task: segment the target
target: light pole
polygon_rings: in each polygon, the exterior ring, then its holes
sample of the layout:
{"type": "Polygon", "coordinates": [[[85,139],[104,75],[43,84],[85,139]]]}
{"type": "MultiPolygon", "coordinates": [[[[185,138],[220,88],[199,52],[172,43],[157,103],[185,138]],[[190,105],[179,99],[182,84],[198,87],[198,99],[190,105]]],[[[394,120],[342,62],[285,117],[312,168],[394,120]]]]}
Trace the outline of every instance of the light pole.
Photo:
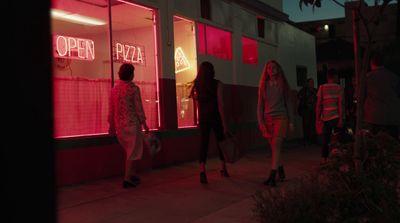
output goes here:
{"type": "Polygon", "coordinates": [[[351,5],[352,19],[353,44],[354,56],[354,68],[356,80],[356,97],[357,101],[356,116],[356,123],[355,136],[354,149],[353,154],[356,171],[361,171],[360,164],[360,156],[361,138],[361,134],[363,115],[363,95],[362,93],[364,89],[364,81],[363,75],[360,68],[360,48],[359,44],[360,38],[359,33],[359,10],[360,6],[365,2],[363,0],[359,0],[359,6],[351,5]]]}

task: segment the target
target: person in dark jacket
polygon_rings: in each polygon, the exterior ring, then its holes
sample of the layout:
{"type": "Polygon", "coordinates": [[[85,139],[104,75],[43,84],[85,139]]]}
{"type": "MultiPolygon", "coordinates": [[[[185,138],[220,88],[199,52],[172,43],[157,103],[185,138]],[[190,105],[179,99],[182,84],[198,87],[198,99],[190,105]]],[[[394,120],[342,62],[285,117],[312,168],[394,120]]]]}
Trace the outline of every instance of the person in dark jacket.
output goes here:
{"type": "MultiPolygon", "coordinates": [[[[194,85],[191,91],[191,97],[195,99],[198,109],[199,126],[201,133],[201,139],[199,163],[200,163],[200,183],[204,184],[208,183],[205,166],[207,158],[210,134],[213,129],[217,142],[221,142],[229,132],[227,127],[223,110],[223,86],[222,82],[214,78],[215,73],[213,65],[210,62],[206,61],[200,64],[196,79],[194,81],[194,85]]],[[[221,168],[220,172],[222,177],[229,177],[224,157],[218,143],[217,144],[219,153],[219,157],[221,161],[221,168]]]]}
{"type": "Polygon", "coordinates": [[[299,101],[298,112],[302,119],[303,123],[303,135],[304,145],[315,143],[316,139],[315,124],[316,117],[316,113],[315,109],[317,98],[316,93],[317,95],[317,90],[314,86],[314,81],[312,78],[308,78],[306,83],[304,87],[300,90],[297,96],[299,101]]]}
{"type": "Polygon", "coordinates": [[[398,140],[399,140],[400,112],[400,77],[387,69],[384,66],[383,56],[379,53],[375,53],[371,58],[370,63],[371,71],[367,75],[365,88],[364,109],[364,120],[368,128],[375,134],[380,131],[384,131],[398,140]]]}

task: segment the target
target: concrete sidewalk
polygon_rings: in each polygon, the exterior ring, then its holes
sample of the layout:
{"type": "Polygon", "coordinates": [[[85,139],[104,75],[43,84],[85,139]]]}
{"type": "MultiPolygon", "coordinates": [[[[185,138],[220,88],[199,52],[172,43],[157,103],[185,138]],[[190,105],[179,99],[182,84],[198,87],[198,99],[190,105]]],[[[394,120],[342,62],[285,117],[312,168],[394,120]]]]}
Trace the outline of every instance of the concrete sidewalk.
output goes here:
{"type": "MultiPolygon", "coordinates": [[[[270,155],[267,149],[250,151],[246,156],[236,163],[228,166],[231,178],[222,178],[219,174],[220,161],[216,158],[210,158],[207,162],[207,169],[208,185],[199,184],[198,162],[191,162],[179,165],[171,166],[141,173],[142,182],[137,188],[123,189],[121,185],[122,178],[114,178],[78,185],[59,188],[57,196],[57,215],[59,223],[143,223],[141,222],[152,223],[168,222],[179,223],[183,222],[208,223],[216,222],[221,223],[227,222],[232,223],[247,223],[256,222],[253,216],[252,210],[255,204],[252,195],[258,190],[266,190],[267,186],[262,184],[269,174],[270,166],[270,155]]],[[[320,154],[318,146],[284,148],[282,152],[282,160],[285,165],[287,180],[278,184],[277,189],[284,189],[292,183],[295,179],[318,166],[320,154]]]]}

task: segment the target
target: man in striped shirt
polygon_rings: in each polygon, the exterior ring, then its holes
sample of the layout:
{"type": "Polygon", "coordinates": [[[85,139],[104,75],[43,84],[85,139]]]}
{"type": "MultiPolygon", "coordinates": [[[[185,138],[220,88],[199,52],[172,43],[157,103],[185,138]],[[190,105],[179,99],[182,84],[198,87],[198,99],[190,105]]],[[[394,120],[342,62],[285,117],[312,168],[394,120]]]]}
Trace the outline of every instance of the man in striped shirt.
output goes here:
{"type": "Polygon", "coordinates": [[[344,89],[338,84],[338,75],[335,69],[329,69],[327,73],[327,78],[328,82],[320,86],[317,93],[316,116],[316,122],[324,122],[323,132],[322,133],[323,137],[321,153],[321,161],[322,163],[326,162],[329,154],[329,144],[331,139],[332,131],[336,128],[342,128],[344,119],[344,89]]]}

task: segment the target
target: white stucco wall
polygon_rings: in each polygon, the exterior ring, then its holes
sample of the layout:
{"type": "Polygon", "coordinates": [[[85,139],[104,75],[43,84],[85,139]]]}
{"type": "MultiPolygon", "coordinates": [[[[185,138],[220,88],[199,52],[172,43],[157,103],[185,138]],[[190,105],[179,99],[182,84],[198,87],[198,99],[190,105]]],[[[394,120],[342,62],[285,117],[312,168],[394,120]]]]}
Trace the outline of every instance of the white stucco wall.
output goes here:
{"type": "MultiPolygon", "coordinates": [[[[197,55],[198,63],[207,60],[214,64],[216,71],[216,77],[227,84],[231,84],[247,86],[258,86],[260,75],[267,60],[274,59],[278,60],[282,65],[292,89],[298,90],[296,72],[296,65],[306,66],[308,73],[307,77],[312,77],[316,80],[317,74],[315,44],[315,40],[313,36],[284,22],[280,22],[268,19],[266,19],[265,39],[258,38],[255,33],[245,31],[244,27],[251,25],[246,19],[243,19],[243,8],[237,4],[227,1],[223,1],[228,4],[212,4],[215,5],[223,5],[226,12],[230,11],[232,15],[225,15],[232,19],[227,26],[223,24],[224,18],[219,18],[218,21],[200,19],[200,10],[198,1],[194,1],[174,0],[175,1],[160,1],[160,24],[159,28],[160,46],[161,48],[159,52],[162,65],[160,72],[162,78],[174,79],[173,54],[173,31],[172,19],[173,15],[179,15],[198,22],[201,22],[232,32],[232,61],[223,60],[207,55],[197,55]],[[242,61],[241,38],[243,35],[258,40],[258,66],[243,64],[242,61]],[[227,10],[227,5],[230,5],[231,9],[227,10]]],[[[282,1],[270,0],[264,0],[262,1],[279,10],[282,10],[282,1]]]]}
{"type": "Polygon", "coordinates": [[[296,66],[299,65],[307,67],[307,78],[312,78],[317,81],[317,73],[316,56],[315,41],[315,37],[295,27],[284,22],[279,24],[278,33],[278,38],[279,44],[278,51],[278,55],[277,59],[281,64],[287,77],[290,84],[293,89],[299,90],[301,87],[297,86],[296,66]]]}

